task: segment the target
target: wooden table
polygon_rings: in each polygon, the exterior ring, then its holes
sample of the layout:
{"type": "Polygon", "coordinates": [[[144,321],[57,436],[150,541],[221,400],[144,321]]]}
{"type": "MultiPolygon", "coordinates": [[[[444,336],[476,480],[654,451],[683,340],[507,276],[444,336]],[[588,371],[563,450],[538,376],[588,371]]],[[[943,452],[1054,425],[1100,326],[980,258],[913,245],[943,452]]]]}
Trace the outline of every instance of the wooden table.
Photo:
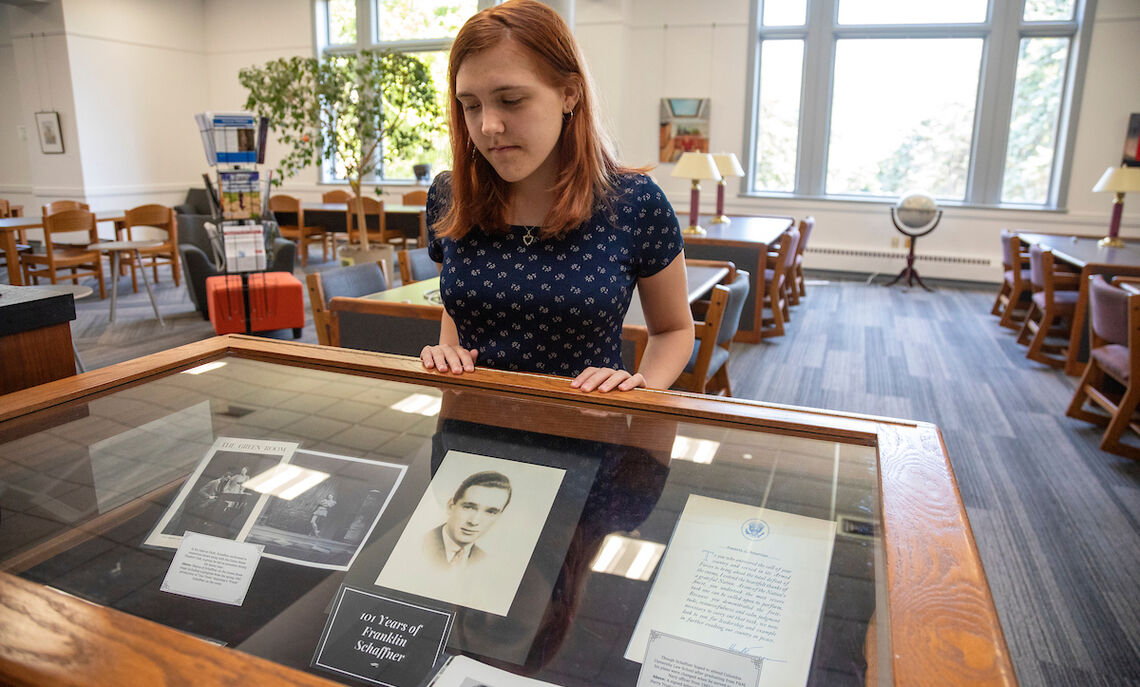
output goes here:
{"type": "Polygon", "coordinates": [[[1082,375],[1087,359],[1088,276],[1096,274],[1140,276],[1140,243],[1131,242],[1120,248],[1100,247],[1096,238],[1047,234],[1019,233],[1021,240],[1028,244],[1035,243],[1051,249],[1055,258],[1080,270],[1080,283],[1078,300],[1075,308],[1066,358],[1065,371],[1068,375],[1082,375]]]}
{"type": "MultiPolygon", "coordinates": [[[[340,578],[306,568],[305,584],[289,587],[294,568],[263,558],[243,609],[166,594],[158,589],[173,552],[138,548],[138,534],[147,532],[205,451],[177,464],[157,487],[144,483],[121,493],[120,505],[101,507],[90,474],[98,445],[113,455],[158,461],[152,444],[186,448],[186,438],[171,443],[155,422],[194,431],[203,410],[206,448],[217,434],[301,441],[304,448],[411,465],[369,552],[383,551],[427,486],[435,434],[446,430],[444,420],[484,430],[490,442],[521,432],[540,433],[556,451],[582,439],[643,452],[632,469],[598,474],[599,485],[630,501],[652,490],[661,494],[632,535],[623,520],[613,523],[627,535],[667,544],[685,494],[699,493],[787,509],[820,507],[814,517],[833,519],[849,510],[827,505],[857,485],[874,526],[866,546],[851,536],[837,536],[820,637],[843,627],[854,629],[814,653],[812,683],[826,683],[833,666],[853,683],[956,687],[1016,684],[1016,678],[944,443],[934,424],[670,392],[580,393],[565,378],[482,369],[458,377],[425,370],[418,359],[229,334],[0,397],[0,454],[0,482],[37,471],[44,499],[22,498],[28,509],[63,515],[20,530],[21,511],[5,518],[8,548],[0,566],[0,683],[49,685],[168,684],[222,685],[245,684],[329,685],[328,680],[306,672],[340,578]],[[716,437],[724,442],[705,466],[669,457],[673,438],[680,435],[716,437]],[[444,401],[438,415],[415,423],[387,406],[413,392],[444,401]],[[229,617],[249,639],[219,646],[174,628],[205,622],[224,631],[229,617]],[[59,591],[71,581],[119,598],[137,597],[133,615],[59,591]],[[346,406],[336,423],[284,422],[311,404],[320,402],[346,406]],[[44,562],[50,586],[19,576],[44,562]],[[226,365],[201,375],[177,374],[210,361],[226,365]],[[360,431],[352,451],[339,446],[360,431]],[[109,577],[116,560],[122,560],[121,576],[109,577]]],[[[578,581],[589,594],[550,595],[528,617],[557,617],[567,636],[551,666],[531,665],[525,671],[535,679],[586,685],[604,669],[608,685],[634,685],[638,666],[621,658],[650,584],[590,571],[593,548],[562,563],[585,562],[578,581]]],[[[370,585],[385,557],[360,561],[370,585]]],[[[482,631],[492,643],[501,639],[493,628],[482,631]]],[[[131,476],[116,470],[108,477],[121,481],[131,476]]],[[[466,642],[463,631],[451,633],[453,642],[466,642]]],[[[584,529],[574,540],[598,536],[584,529]]],[[[587,512],[611,501],[596,499],[587,512]]]]}
{"type": "MultiPolygon", "coordinates": [[[[440,281],[437,277],[367,295],[355,300],[423,305],[435,307],[442,316],[443,307],[439,299],[440,281]]],[[[639,365],[648,337],[644,315],[636,287],[623,323],[622,338],[634,345],[633,364],[634,370],[639,365]]],[[[727,268],[696,265],[686,265],[686,270],[688,289],[688,300],[690,304],[704,295],[728,274],[727,268]]],[[[355,312],[367,312],[366,304],[362,303],[360,308],[355,308],[355,312]]]]}
{"type": "Polygon", "coordinates": [[[716,224],[711,222],[712,216],[701,217],[700,224],[708,232],[703,236],[684,235],[686,258],[732,261],[738,269],[749,271],[751,276],[752,286],[746,299],[738,332],[734,340],[752,343],[760,341],[762,337],[764,274],[769,246],[794,225],[793,217],[775,216],[730,216],[730,224],[716,224]]]}
{"type": "MultiPolygon", "coordinates": [[[[42,217],[38,216],[28,216],[26,217],[13,217],[0,219],[0,247],[4,251],[8,267],[9,283],[13,285],[24,285],[17,250],[17,234],[22,230],[43,228],[42,217]]],[[[119,227],[125,220],[125,213],[121,210],[106,210],[95,212],[97,222],[103,222],[107,221],[116,223],[116,233],[119,227]]]]}
{"type": "Polygon", "coordinates": [[[76,371],[69,323],[77,317],[72,295],[44,288],[23,287],[0,284],[0,394],[9,393],[73,375],[76,371]]]}
{"type": "MultiPolygon", "coordinates": [[[[409,238],[418,239],[421,246],[426,245],[426,206],[394,204],[385,203],[384,208],[387,223],[391,224],[391,228],[399,229],[409,238]]],[[[303,207],[306,217],[306,224],[312,226],[321,226],[330,232],[347,232],[346,216],[348,209],[346,203],[304,203],[303,207]]]]}

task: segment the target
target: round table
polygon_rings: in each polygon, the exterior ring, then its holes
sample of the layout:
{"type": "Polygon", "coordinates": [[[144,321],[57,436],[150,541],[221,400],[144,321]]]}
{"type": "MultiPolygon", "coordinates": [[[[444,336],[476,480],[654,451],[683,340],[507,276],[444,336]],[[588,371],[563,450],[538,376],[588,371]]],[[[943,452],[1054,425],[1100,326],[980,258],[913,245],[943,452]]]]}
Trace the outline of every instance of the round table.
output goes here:
{"type": "MultiPolygon", "coordinates": [[[[88,250],[97,250],[110,254],[113,279],[111,291],[110,322],[115,322],[120,258],[121,253],[133,253],[137,264],[141,267],[142,261],[139,249],[154,248],[164,245],[162,241],[129,240],[127,241],[112,241],[93,243],[88,246],[88,250]]],[[[145,269],[140,269],[146,290],[156,316],[161,326],[165,325],[156,303],[145,269]]]]}

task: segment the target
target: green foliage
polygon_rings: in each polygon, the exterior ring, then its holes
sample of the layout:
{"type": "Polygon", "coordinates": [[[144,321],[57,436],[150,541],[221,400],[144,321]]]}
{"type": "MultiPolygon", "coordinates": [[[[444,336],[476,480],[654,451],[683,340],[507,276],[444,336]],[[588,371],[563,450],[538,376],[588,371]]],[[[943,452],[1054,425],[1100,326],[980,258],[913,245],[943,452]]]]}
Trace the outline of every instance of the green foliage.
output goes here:
{"type": "Polygon", "coordinates": [[[239,80],[249,93],[245,108],[267,117],[279,141],[290,149],[275,172],[277,184],[320,159],[340,162],[357,196],[362,178],[375,170],[382,159],[389,162],[418,155],[430,142],[433,131],[441,125],[442,113],[428,68],[416,57],[399,52],[366,50],[355,54],[338,55],[321,62],[314,58],[293,57],[277,59],[259,67],[250,67],[239,71],[239,80]]]}

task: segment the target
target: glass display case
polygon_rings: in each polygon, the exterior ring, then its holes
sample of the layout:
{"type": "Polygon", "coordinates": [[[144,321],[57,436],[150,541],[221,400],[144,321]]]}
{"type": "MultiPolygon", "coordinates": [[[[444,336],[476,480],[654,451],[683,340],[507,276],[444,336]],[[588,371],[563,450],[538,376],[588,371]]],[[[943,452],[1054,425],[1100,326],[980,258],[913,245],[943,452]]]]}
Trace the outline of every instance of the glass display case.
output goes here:
{"type": "Polygon", "coordinates": [[[559,378],[481,370],[456,377],[425,371],[416,359],[227,335],[0,398],[0,682],[104,684],[160,677],[204,684],[275,680],[288,684],[384,684],[384,677],[343,670],[322,659],[337,611],[351,607],[349,592],[423,605],[449,619],[440,653],[410,684],[427,684],[450,656],[463,656],[520,676],[559,685],[635,685],[640,669],[639,627],[683,634],[684,623],[659,613],[704,614],[704,627],[767,625],[766,641],[721,646],[763,659],[760,685],[1012,684],[1016,680],[939,432],[933,425],[667,392],[580,394],[559,378]],[[261,554],[243,599],[225,603],[169,591],[167,575],[189,532],[259,545],[261,554]],[[744,537],[774,548],[788,522],[823,535],[779,540],[805,567],[790,563],[776,609],[755,599],[770,593],[770,567],[727,566],[742,594],[714,582],[699,594],[686,565],[713,560],[720,534],[744,537]],[[430,531],[448,532],[454,514],[464,569],[432,573],[412,560],[430,531]],[[495,530],[460,512],[477,487],[461,476],[493,473],[511,477],[504,501],[489,507],[495,530]],[[685,542],[700,505],[751,524],[702,530],[695,555],[685,542]],[[261,486],[285,464],[317,480],[290,495],[261,486]],[[285,461],[266,447],[287,446],[285,461]]]}

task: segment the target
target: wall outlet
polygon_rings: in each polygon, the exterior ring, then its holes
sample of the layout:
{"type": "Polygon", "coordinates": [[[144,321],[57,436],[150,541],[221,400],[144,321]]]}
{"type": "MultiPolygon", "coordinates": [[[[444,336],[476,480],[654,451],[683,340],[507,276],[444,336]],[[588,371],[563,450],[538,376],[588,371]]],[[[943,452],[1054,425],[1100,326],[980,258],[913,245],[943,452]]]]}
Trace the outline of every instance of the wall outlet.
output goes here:
{"type": "Polygon", "coordinates": [[[20,141],[28,141],[27,128],[25,125],[18,125],[17,127],[18,137],[20,141]]]}

